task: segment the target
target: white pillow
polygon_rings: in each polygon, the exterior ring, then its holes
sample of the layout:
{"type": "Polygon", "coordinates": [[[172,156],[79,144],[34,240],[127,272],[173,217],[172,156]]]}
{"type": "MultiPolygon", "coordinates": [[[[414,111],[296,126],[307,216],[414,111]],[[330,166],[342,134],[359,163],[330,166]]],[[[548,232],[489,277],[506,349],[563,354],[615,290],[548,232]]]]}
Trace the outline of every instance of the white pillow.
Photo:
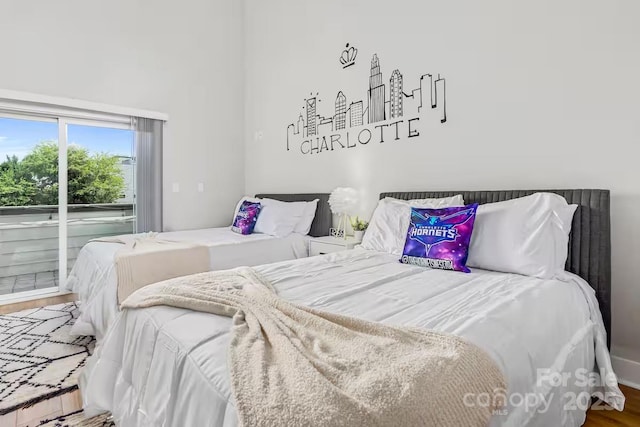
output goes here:
{"type": "Polygon", "coordinates": [[[411,207],[434,208],[434,209],[455,206],[464,206],[464,201],[462,195],[455,195],[457,196],[437,199],[424,199],[402,200],[388,197],[380,200],[373,214],[369,225],[366,231],[361,244],[361,248],[385,252],[399,256],[402,254],[410,221],[410,215],[411,207]]]}
{"type": "Polygon", "coordinates": [[[568,249],[569,237],[571,230],[574,215],[579,205],[575,204],[568,204],[565,199],[561,197],[562,201],[558,203],[554,210],[554,214],[552,217],[552,227],[554,231],[556,247],[556,252],[555,266],[557,271],[564,271],[568,255],[568,249]]]}
{"type": "Polygon", "coordinates": [[[316,199],[309,202],[298,202],[300,203],[304,203],[304,208],[302,216],[300,220],[296,225],[294,229],[294,232],[304,235],[308,235],[312,226],[313,221],[315,217],[318,203],[320,199],[316,199]]]}
{"type": "Polygon", "coordinates": [[[500,202],[480,205],[477,210],[469,251],[467,266],[496,271],[520,274],[542,278],[552,278],[558,273],[564,270],[568,248],[568,238],[574,213],[578,205],[569,205],[563,197],[550,193],[537,193],[526,197],[500,202]]]}
{"type": "Polygon", "coordinates": [[[284,202],[272,199],[265,198],[259,200],[262,205],[262,209],[255,224],[254,232],[267,234],[279,237],[285,237],[293,232],[296,226],[300,221],[305,211],[306,202],[284,202]]]}
{"type": "Polygon", "coordinates": [[[411,206],[415,207],[437,209],[449,207],[464,206],[464,200],[462,195],[456,195],[451,197],[439,198],[413,199],[405,200],[388,197],[387,199],[398,202],[407,203],[411,206]]]}

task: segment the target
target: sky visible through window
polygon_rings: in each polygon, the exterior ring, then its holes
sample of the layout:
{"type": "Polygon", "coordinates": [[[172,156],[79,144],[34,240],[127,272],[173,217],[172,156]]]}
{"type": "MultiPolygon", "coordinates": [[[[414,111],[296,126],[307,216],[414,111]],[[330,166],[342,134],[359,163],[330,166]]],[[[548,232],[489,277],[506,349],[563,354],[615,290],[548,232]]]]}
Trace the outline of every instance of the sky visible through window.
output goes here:
{"type": "MultiPolygon", "coordinates": [[[[16,156],[20,159],[24,158],[39,143],[45,141],[58,141],[58,128],[56,123],[14,119],[0,117],[0,163],[5,160],[7,156],[16,156]]],[[[133,132],[129,130],[107,128],[79,125],[68,125],[68,138],[69,144],[75,144],[87,148],[91,154],[102,152],[112,155],[129,157],[132,155],[133,137],[133,132]]]]}

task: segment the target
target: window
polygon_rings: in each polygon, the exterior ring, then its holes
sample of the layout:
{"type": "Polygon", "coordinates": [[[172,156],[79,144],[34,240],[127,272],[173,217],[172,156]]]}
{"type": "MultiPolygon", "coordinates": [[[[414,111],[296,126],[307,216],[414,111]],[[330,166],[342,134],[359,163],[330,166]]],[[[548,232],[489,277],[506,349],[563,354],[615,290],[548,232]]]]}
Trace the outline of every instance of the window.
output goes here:
{"type": "Polygon", "coordinates": [[[92,238],[135,233],[136,229],[135,216],[135,162],[134,151],[135,133],[130,127],[120,128],[93,125],[67,124],[67,272],[71,271],[80,249],[92,238]]]}
{"type": "Polygon", "coordinates": [[[0,90],[0,301],[54,292],[64,285],[82,247],[91,239],[151,230],[161,231],[161,175],[162,121],[121,114],[105,113],[65,106],[4,99],[0,90]]]}

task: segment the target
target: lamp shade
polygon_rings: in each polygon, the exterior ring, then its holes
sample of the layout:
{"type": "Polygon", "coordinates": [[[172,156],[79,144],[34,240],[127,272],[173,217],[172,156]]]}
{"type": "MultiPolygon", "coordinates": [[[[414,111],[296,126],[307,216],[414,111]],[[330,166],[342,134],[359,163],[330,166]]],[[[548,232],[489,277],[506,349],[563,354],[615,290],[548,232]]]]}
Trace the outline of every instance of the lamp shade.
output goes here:
{"type": "Polygon", "coordinates": [[[330,194],[329,203],[331,210],[334,214],[343,215],[349,215],[355,212],[358,207],[359,202],[358,193],[356,189],[345,187],[338,187],[330,194]]]}

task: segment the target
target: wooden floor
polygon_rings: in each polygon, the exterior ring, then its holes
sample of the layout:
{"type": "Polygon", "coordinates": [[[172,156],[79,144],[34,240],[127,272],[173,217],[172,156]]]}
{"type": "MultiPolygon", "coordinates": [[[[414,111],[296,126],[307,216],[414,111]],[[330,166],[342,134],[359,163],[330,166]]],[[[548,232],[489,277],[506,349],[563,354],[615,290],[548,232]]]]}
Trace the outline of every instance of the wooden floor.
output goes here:
{"type": "Polygon", "coordinates": [[[587,422],[583,425],[586,427],[632,427],[640,426],[640,391],[632,388],[621,385],[620,387],[626,398],[625,407],[623,412],[612,410],[601,409],[597,410],[590,410],[587,416],[587,422]]]}
{"type": "Polygon", "coordinates": [[[68,302],[75,301],[77,298],[75,294],[67,294],[60,296],[56,296],[38,299],[20,302],[5,304],[0,304],[0,315],[5,314],[12,313],[33,308],[44,307],[44,306],[60,304],[68,302]]]}
{"type": "MultiPolygon", "coordinates": [[[[37,426],[41,420],[49,419],[81,409],[81,399],[78,391],[53,398],[35,405],[29,408],[25,408],[0,417],[0,427],[26,427],[37,426]]],[[[620,387],[626,398],[625,408],[623,412],[601,408],[588,411],[585,427],[640,427],[640,390],[620,385],[620,387]]],[[[73,300],[74,295],[63,296],[31,301],[9,305],[0,306],[0,313],[8,313],[46,305],[57,304],[73,300]]]]}
{"type": "MultiPolygon", "coordinates": [[[[28,427],[37,426],[41,420],[49,419],[81,409],[81,399],[77,389],[75,392],[60,396],[38,404],[30,408],[23,409],[4,416],[0,416],[0,427],[28,427]]],[[[640,391],[624,386],[620,386],[626,397],[625,411],[621,412],[606,409],[592,410],[588,413],[585,427],[635,427],[640,426],[640,391]]]]}
{"type": "Polygon", "coordinates": [[[72,413],[82,409],[82,402],[80,394],[78,390],[52,398],[36,404],[32,407],[21,409],[0,417],[0,427],[35,427],[39,425],[42,420],[49,420],[64,415],[72,413]]]}

